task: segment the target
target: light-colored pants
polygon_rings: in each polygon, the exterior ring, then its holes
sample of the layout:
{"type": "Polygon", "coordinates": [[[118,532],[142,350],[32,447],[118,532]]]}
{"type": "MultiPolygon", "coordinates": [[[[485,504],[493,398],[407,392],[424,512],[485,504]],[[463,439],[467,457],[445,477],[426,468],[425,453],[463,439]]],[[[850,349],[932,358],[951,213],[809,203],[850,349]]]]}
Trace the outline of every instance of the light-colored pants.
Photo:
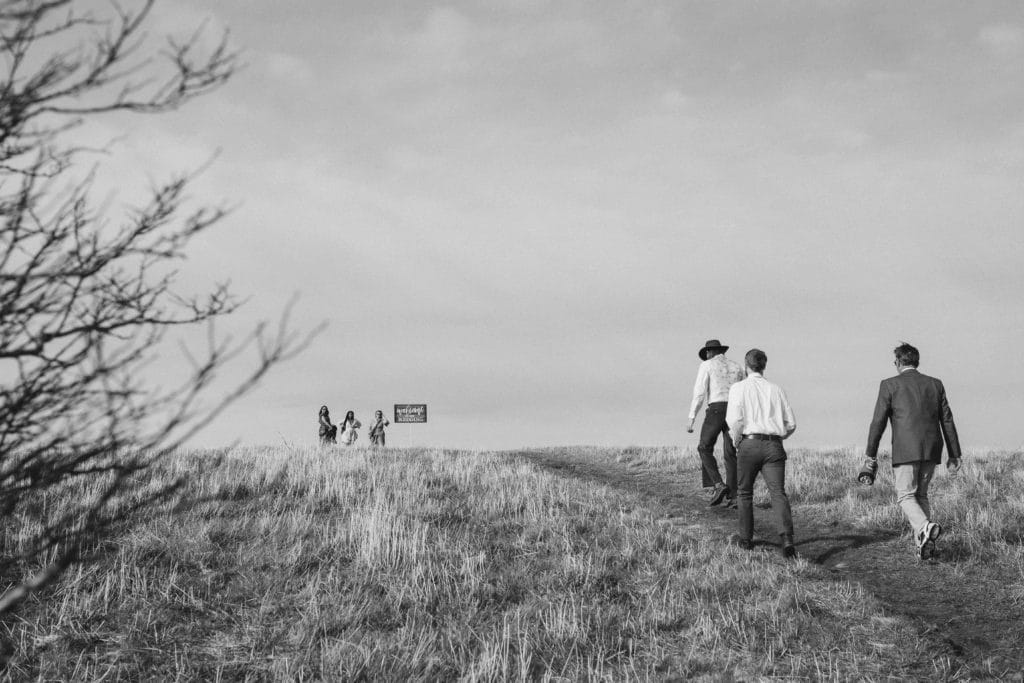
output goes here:
{"type": "Polygon", "coordinates": [[[893,466],[894,482],[898,502],[914,533],[918,532],[924,524],[930,520],[930,507],[927,495],[929,485],[933,476],[936,465],[933,461],[921,461],[893,466]]]}

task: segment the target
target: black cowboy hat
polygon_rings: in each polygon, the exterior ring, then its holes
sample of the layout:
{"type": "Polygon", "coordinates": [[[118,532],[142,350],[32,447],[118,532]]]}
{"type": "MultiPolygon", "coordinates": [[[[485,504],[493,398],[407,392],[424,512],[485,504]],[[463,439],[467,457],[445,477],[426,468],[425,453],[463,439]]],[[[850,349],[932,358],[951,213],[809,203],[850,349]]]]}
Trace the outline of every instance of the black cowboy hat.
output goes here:
{"type": "Polygon", "coordinates": [[[729,347],[721,344],[719,340],[715,339],[711,339],[706,342],[703,348],[698,351],[698,355],[701,360],[707,360],[707,352],[710,350],[716,350],[725,353],[729,347]]]}

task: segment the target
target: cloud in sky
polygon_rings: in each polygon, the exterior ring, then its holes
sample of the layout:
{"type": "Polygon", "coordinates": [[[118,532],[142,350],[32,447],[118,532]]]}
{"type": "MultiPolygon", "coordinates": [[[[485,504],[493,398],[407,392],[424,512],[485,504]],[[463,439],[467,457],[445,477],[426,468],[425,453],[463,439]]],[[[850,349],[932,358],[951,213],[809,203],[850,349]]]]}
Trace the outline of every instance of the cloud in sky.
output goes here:
{"type": "Polygon", "coordinates": [[[308,62],[293,55],[279,52],[272,52],[265,55],[265,67],[269,75],[284,86],[307,88],[315,86],[316,73],[308,62]]]}
{"type": "Polygon", "coordinates": [[[1018,25],[1002,23],[984,26],[979,30],[978,37],[983,46],[997,56],[1002,57],[1011,57],[1020,55],[1024,46],[1024,28],[1018,25]]]}
{"type": "Polygon", "coordinates": [[[1024,407],[1010,388],[1024,366],[1011,351],[1021,332],[1021,200],[1024,79],[1018,60],[1024,9],[1013,3],[938,3],[927,14],[894,3],[306,2],[301,10],[281,3],[192,0],[162,6],[168,27],[209,18],[215,26],[229,26],[249,65],[225,88],[172,115],[110,123],[128,136],[131,164],[147,170],[206,162],[205,150],[223,151],[197,183],[193,195],[239,203],[234,215],[201,242],[183,272],[189,283],[227,276],[252,299],[238,324],[274,314],[294,291],[302,294],[294,319],[307,328],[326,318],[332,325],[317,343],[201,437],[203,442],[312,440],[314,413],[321,403],[364,415],[397,402],[429,402],[431,419],[412,438],[437,445],[497,447],[558,443],[667,443],[680,441],[700,344],[710,336],[725,339],[737,357],[753,345],[769,352],[768,374],[786,386],[801,424],[795,440],[806,445],[860,443],[895,342],[905,338],[921,347],[924,369],[944,378],[967,445],[1020,445],[1011,417],[1024,407]]]}

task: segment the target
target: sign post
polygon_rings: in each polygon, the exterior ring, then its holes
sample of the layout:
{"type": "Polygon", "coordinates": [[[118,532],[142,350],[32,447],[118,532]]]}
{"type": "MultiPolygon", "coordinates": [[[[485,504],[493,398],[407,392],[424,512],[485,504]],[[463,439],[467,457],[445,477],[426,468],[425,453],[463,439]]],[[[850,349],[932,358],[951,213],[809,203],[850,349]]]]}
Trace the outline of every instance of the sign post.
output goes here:
{"type": "Polygon", "coordinates": [[[405,423],[409,425],[408,432],[410,446],[412,445],[411,436],[411,424],[416,423],[427,423],[427,404],[394,404],[394,421],[396,424],[405,423]]]}

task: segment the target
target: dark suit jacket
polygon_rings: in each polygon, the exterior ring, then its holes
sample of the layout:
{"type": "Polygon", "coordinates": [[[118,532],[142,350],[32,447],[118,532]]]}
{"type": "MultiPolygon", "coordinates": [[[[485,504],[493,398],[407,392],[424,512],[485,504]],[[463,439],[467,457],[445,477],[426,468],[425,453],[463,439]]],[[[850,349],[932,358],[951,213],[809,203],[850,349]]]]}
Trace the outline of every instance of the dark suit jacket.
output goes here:
{"type": "Polygon", "coordinates": [[[961,452],[957,433],[942,381],[922,374],[915,369],[908,369],[896,376],[881,381],[873,418],[870,425],[866,455],[872,458],[876,457],[880,440],[888,421],[892,421],[892,460],[894,465],[931,460],[939,464],[944,440],[950,458],[960,458],[961,452]]]}

